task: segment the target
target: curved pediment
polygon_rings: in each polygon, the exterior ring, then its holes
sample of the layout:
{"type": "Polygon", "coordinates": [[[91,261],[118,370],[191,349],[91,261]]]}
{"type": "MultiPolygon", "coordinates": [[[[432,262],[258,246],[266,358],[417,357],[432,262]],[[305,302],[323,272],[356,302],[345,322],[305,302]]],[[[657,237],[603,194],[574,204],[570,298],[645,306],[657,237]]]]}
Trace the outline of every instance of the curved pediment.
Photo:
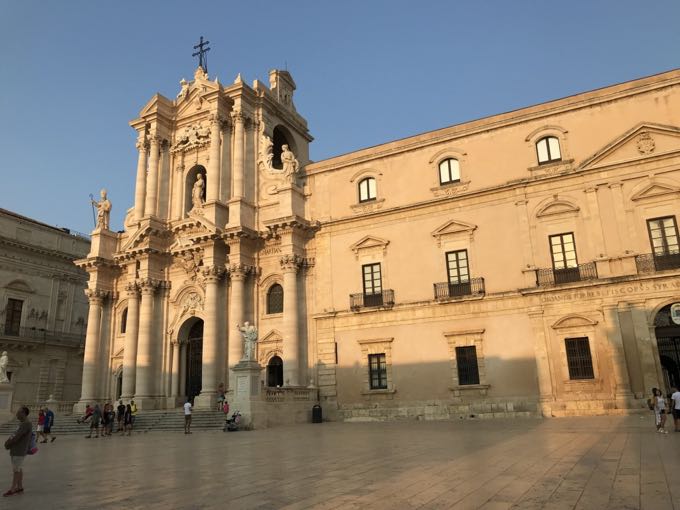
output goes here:
{"type": "Polygon", "coordinates": [[[14,279],[4,286],[5,288],[20,292],[27,293],[33,293],[35,292],[31,286],[25,281],[21,279],[14,279]]]}
{"type": "Polygon", "coordinates": [[[579,214],[580,208],[576,204],[568,200],[559,198],[556,194],[552,198],[548,199],[540,204],[537,209],[535,215],[538,218],[546,217],[565,214],[579,214]]]}
{"type": "Polygon", "coordinates": [[[591,319],[585,316],[577,314],[571,314],[561,318],[557,321],[551,326],[554,329],[559,329],[575,327],[592,327],[596,325],[597,321],[591,319]]]}

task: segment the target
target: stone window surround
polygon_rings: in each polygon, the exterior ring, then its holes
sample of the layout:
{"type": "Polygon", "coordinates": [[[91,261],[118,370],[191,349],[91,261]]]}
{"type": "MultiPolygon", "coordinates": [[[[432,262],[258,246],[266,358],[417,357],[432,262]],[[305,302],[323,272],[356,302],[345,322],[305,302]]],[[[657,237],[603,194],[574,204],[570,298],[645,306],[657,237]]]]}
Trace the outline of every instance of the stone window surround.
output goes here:
{"type": "MultiPolygon", "coordinates": [[[[263,319],[283,318],[283,312],[271,314],[267,313],[267,299],[270,288],[275,284],[279,284],[283,289],[283,276],[277,272],[266,277],[259,286],[260,290],[259,295],[261,315],[263,319]]],[[[285,303],[285,291],[283,297],[285,303]]]]}
{"type": "Polygon", "coordinates": [[[483,348],[483,335],[486,329],[473,329],[471,330],[453,331],[443,332],[444,336],[447,340],[451,362],[452,378],[452,385],[450,389],[455,396],[460,396],[461,392],[470,391],[478,392],[485,397],[490,386],[487,381],[486,373],[485,360],[483,348]],[[459,385],[457,362],[456,357],[456,347],[462,347],[464,346],[474,346],[476,350],[479,378],[479,384],[475,385],[459,385]]]}
{"type": "Polygon", "coordinates": [[[361,394],[368,398],[373,395],[385,395],[392,396],[396,391],[393,380],[392,361],[392,350],[393,336],[388,338],[366,339],[357,340],[361,349],[361,366],[363,371],[362,388],[361,394]],[[385,358],[387,379],[387,389],[370,389],[370,382],[368,356],[370,354],[384,354],[385,358]]]}
{"type": "Polygon", "coordinates": [[[356,172],[348,181],[355,187],[355,203],[350,205],[350,207],[354,213],[369,212],[380,209],[384,206],[385,198],[381,196],[380,191],[382,188],[382,179],[383,173],[377,170],[366,168],[356,172]],[[360,196],[359,183],[369,177],[375,178],[376,194],[375,198],[365,201],[360,201],[360,196]]]}
{"type": "Polygon", "coordinates": [[[114,335],[120,337],[125,337],[126,333],[121,332],[123,314],[128,308],[128,299],[123,299],[115,305],[115,314],[114,335]]]}
{"type": "Polygon", "coordinates": [[[559,355],[555,360],[554,364],[560,364],[554,367],[559,380],[561,380],[566,391],[577,391],[583,387],[598,387],[602,385],[601,375],[599,371],[599,362],[596,348],[595,348],[597,336],[596,328],[597,322],[579,315],[569,315],[559,320],[551,326],[559,347],[559,355]],[[569,374],[565,340],[568,338],[577,338],[582,337],[588,338],[593,368],[593,379],[580,379],[574,380],[570,379],[569,374]],[[570,319],[581,319],[582,324],[574,325],[568,325],[564,324],[570,319]]]}
{"type": "Polygon", "coordinates": [[[13,299],[22,301],[22,309],[20,323],[20,327],[25,327],[31,307],[31,300],[24,292],[12,289],[5,288],[5,294],[2,300],[2,307],[0,310],[0,331],[4,333],[5,323],[7,316],[7,310],[9,299],[13,299]]]}
{"type": "Polygon", "coordinates": [[[574,161],[568,150],[567,137],[568,131],[562,127],[557,125],[543,125],[534,130],[526,136],[525,141],[531,154],[530,163],[527,169],[531,172],[542,170],[553,171],[559,171],[569,169],[574,161]],[[559,143],[561,159],[555,160],[539,164],[536,144],[543,138],[551,136],[557,138],[559,143]]]}

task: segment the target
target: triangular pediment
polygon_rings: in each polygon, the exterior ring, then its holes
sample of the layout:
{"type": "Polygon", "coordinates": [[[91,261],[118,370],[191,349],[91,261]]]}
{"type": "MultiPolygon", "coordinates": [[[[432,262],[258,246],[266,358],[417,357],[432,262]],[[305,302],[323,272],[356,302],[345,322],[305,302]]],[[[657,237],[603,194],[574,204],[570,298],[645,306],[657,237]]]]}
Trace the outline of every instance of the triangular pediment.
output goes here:
{"type": "Polygon", "coordinates": [[[664,156],[675,153],[680,154],[680,127],[650,123],[641,123],[612,141],[581,163],[580,169],[590,169],[622,164],[660,156],[664,156]]]}
{"type": "Polygon", "coordinates": [[[205,218],[197,214],[190,212],[188,217],[172,226],[172,231],[175,236],[175,240],[170,247],[170,252],[175,252],[199,242],[210,239],[221,233],[221,229],[205,218]]]}
{"type": "Polygon", "coordinates": [[[272,343],[279,342],[282,340],[282,336],[280,332],[278,330],[274,329],[269,332],[258,341],[260,343],[272,343]]]}
{"type": "Polygon", "coordinates": [[[539,207],[536,213],[536,217],[539,218],[564,214],[577,214],[580,209],[577,205],[567,200],[560,199],[556,196],[551,199],[540,206],[539,207]]]}
{"type": "Polygon", "coordinates": [[[470,233],[474,231],[478,227],[472,224],[456,220],[450,220],[432,232],[432,236],[436,237],[449,234],[470,233]]]}
{"type": "Polygon", "coordinates": [[[349,247],[357,256],[360,251],[374,249],[380,249],[384,251],[389,243],[389,241],[381,238],[369,235],[364,237],[349,247]]]}
{"type": "Polygon", "coordinates": [[[174,106],[172,101],[164,96],[158,93],[157,92],[141,110],[139,116],[141,118],[153,114],[160,114],[166,117],[171,117],[174,106]]]}
{"type": "Polygon", "coordinates": [[[667,195],[675,195],[680,192],[680,188],[668,184],[657,182],[653,182],[648,184],[638,191],[634,192],[631,198],[632,201],[636,201],[655,198],[667,195]]]}

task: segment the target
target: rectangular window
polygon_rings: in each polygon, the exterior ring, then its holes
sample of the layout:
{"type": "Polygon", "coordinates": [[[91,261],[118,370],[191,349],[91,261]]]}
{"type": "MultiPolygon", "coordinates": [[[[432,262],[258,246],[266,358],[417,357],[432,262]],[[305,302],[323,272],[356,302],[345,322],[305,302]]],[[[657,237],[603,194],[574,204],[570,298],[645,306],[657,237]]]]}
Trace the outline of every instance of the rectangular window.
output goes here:
{"type": "Polygon", "coordinates": [[[19,335],[20,333],[21,320],[23,301],[21,300],[9,298],[6,309],[5,332],[6,335],[19,335]]]}
{"type": "Polygon", "coordinates": [[[364,306],[378,306],[382,305],[382,292],[381,269],[380,263],[375,263],[371,264],[362,265],[363,283],[364,306]]]}
{"type": "Polygon", "coordinates": [[[383,352],[379,354],[372,354],[368,355],[369,371],[370,389],[387,389],[387,379],[386,356],[383,352]]]}
{"type": "Polygon", "coordinates": [[[578,338],[569,338],[565,339],[566,350],[569,374],[570,379],[574,380],[585,379],[593,379],[594,375],[589,340],[587,337],[582,337],[578,338]]]}
{"type": "Polygon", "coordinates": [[[449,284],[454,284],[469,283],[469,271],[467,250],[450,251],[446,253],[447,271],[449,284]]]}
{"type": "Polygon", "coordinates": [[[578,267],[575,245],[574,237],[573,233],[564,233],[550,236],[550,241],[551,253],[553,264],[553,269],[558,270],[578,267]]]}
{"type": "Polygon", "coordinates": [[[654,255],[663,255],[676,254],[680,251],[678,243],[678,234],[676,221],[674,216],[652,219],[647,221],[651,245],[654,255]]]}
{"type": "Polygon", "coordinates": [[[475,385],[480,384],[476,350],[476,346],[455,347],[459,386],[460,385],[475,385]]]}

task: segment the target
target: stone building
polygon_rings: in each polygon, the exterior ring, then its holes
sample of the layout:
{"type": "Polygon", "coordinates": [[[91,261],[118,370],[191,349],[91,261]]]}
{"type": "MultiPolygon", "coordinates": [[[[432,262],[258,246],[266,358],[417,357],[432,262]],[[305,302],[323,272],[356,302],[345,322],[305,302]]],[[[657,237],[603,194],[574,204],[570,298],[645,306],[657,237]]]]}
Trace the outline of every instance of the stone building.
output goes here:
{"type": "Polygon", "coordinates": [[[234,368],[244,350],[237,325],[250,320],[258,329],[257,359],[262,367],[260,382],[280,396],[309,386],[317,389],[325,414],[333,419],[436,418],[522,414],[558,415],[626,412],[640,407],[652,388],[680,383],[680,291],[677,219],[680,210],[680,69],[402,139],[319,162],[308,161],[309,130],[293,103],[294,82],[288,71],[271,71],[268,86],[256,80],[250,87],[239,77],[229,86],[211,80],[200,67],[174,100],[156,94],[130,125],[139,133],[135,204],[127,213],[124,233],[95,230],[90,255],[77,263],[90,273],[90,306],[81,402],[116,395],[113,376],[122,374],[122,394],[148,408],[176,406],[185,396],[197,396],[197,406],[211,406],[221,381],[235,392],[234,368]]]}
{"type": "Polygon", "coordinates": [[[80,396],[80,389],[88,303],[83,293],[87,282],[87,274],[73,265],[73,261],[84,256],[89,250],[89,240],[82,235],[48,225],[0,208],[0,350],[8,353],[7,371],[12,389],[14,405],[40,403],[52,396],[54,400],[74,403],[80,396]]]}

